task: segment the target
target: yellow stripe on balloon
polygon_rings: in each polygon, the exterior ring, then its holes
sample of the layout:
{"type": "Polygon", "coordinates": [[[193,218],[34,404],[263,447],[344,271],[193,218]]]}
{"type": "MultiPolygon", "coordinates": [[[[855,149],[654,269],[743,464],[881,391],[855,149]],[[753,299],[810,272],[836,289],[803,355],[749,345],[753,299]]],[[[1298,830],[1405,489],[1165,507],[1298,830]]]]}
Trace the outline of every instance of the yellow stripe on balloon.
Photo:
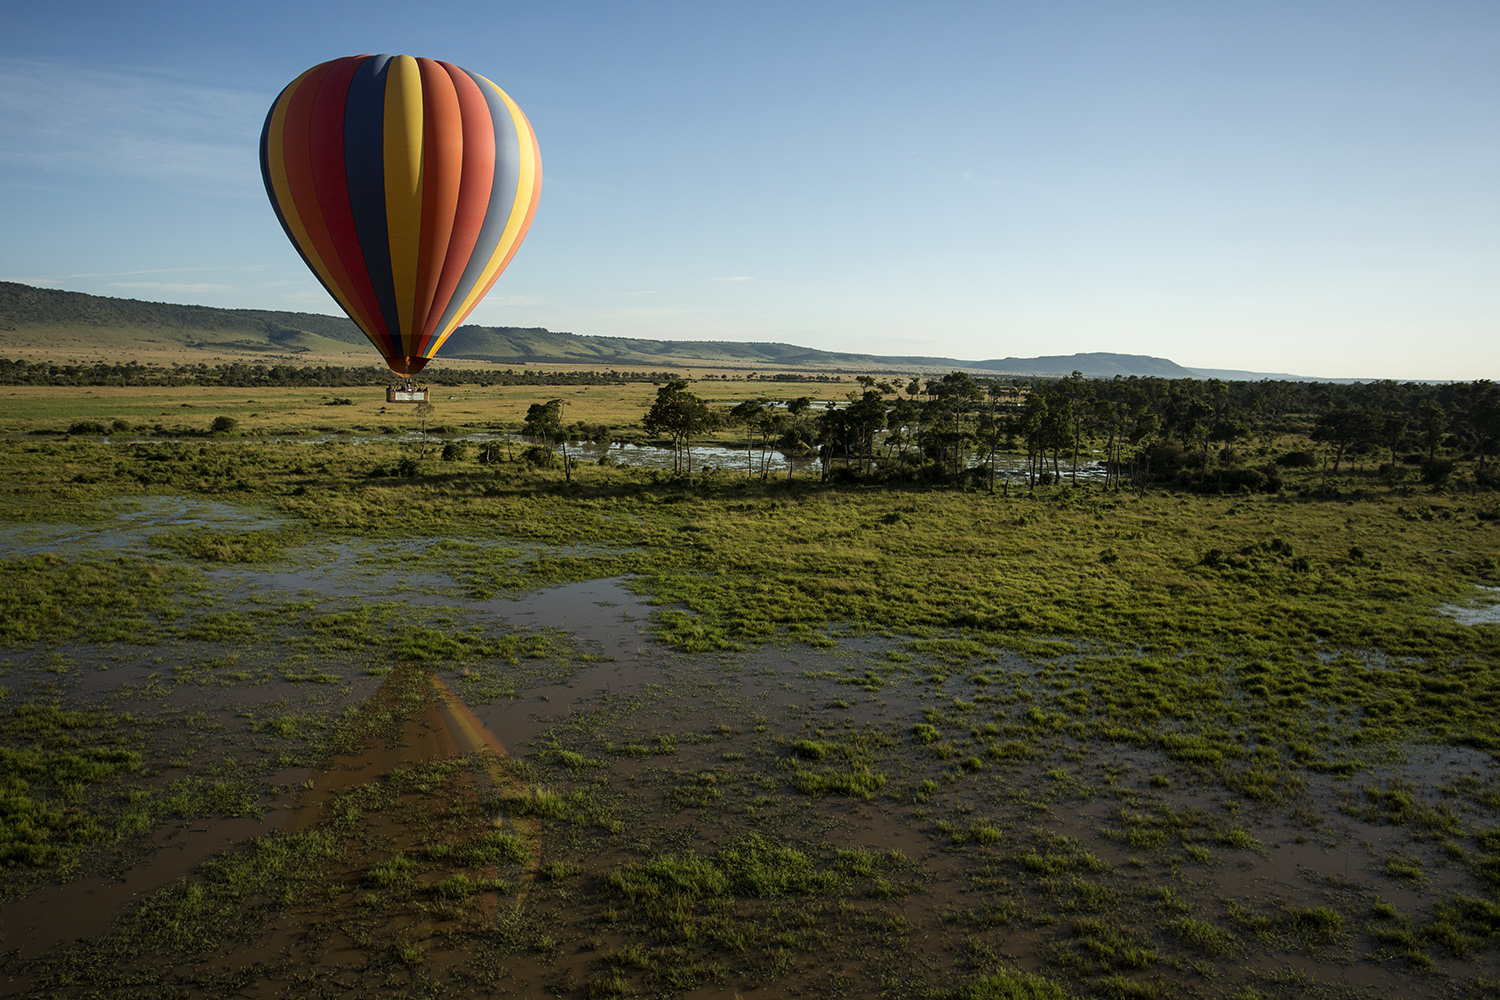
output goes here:
{"type": "Polygon", "coordinates": [[[402,55],[390,60],[387,66],[383,131],[385,194],[391,266],[402,354],[413,355],[421,329],[414,314],[423,202],[422,168],[423,113],[420,68],[414,57],[402,55]]]}
{"type": "Polygon", "coordinates": [[[495,91],[505,104],[517,129],[520,165],[518,184],[507,225],[483,272],[446,328],[430,344],[425,356],[432,357],[456,328],[460,325],[490,288],[498,271],[529,226],[530,207],[536,188],[540,181],[540,159],[534,132],[523,112],[504,91],[487,78],[480,76],[481,80],[495,91]]]}
{"type": "MultiPolygon", "coordinates": [[[[333,280],[332,272],[316,251],[305,225],[296,209],[286,171],[284,143],[283,139],[286,114],[294,96],[308,76],[320,68],[322,64],[311,68],[302,74],[287,87],[275,107],[267,134],[267,159],[277,203],[296,244],[302,251],[324,287],[350,316],[358,315],[352,302],[341,287],[333,280]]],[[[367,333],[367,337],[379,348],[380,343],[367,333]]]]}

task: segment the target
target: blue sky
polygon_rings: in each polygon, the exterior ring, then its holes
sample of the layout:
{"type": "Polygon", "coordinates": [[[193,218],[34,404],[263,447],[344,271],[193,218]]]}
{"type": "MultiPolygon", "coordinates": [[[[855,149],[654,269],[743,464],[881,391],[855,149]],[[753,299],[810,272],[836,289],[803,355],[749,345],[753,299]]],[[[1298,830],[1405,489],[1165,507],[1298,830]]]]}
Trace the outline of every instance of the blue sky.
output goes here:
{"type": "Polygon", "coordinates": [[[0,43],[0,279],[131,298],[338,313],[276,225],[259,177],[255,143],[267,108],[283,86],[315,62],[365,51],[442,57],[496,81],[528,112],[546,170],[539,210],[525,245],[470,321],[629,337],[783,341],[821,349],[973,359],[1096,351],[1151,354],[1192,366],[1371,378],[1500,379],[1500,3],[1433,0],[953,3],[281,3],[83,3],[11,4],[0,43]]]}

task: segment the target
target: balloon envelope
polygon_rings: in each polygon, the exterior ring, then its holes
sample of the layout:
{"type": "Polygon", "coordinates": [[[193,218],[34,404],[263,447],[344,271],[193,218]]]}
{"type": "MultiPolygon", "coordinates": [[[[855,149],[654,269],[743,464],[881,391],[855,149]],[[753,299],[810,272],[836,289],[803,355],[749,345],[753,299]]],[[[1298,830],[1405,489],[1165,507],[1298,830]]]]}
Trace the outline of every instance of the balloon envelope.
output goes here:
{"type": "Polygon", "coordinates": [[[536,139],[527,118],[509,96],[488,79],[445,62],[407,56],[363,55],[332,60],[311,68],[286,87],[268,112],[259,149],[266,192],[289,238],[326,289],[380,351],[394,373],[411,376],[421,369],[494,284],[527,233],[538,202],[542,172],[536,139]]]}

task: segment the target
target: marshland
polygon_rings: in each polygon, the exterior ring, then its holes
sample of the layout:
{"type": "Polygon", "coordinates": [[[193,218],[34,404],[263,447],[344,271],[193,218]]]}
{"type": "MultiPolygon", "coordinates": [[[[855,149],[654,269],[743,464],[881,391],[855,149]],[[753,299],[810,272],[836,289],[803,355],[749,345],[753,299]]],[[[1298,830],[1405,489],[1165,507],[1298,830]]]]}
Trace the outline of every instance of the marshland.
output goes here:
{"type": "Polygon", "coordinates": [[[0,387],[0,561],[1,993],[29,996],[378,996],[1483,997],[1500,991],[1500,595],[1495,386],[1452,386],[860,377],[794,382],[742,377],[598,379],[577,374],[437,387],[423,410],[359,385],[69,385],[56,375],[0,387]]]}

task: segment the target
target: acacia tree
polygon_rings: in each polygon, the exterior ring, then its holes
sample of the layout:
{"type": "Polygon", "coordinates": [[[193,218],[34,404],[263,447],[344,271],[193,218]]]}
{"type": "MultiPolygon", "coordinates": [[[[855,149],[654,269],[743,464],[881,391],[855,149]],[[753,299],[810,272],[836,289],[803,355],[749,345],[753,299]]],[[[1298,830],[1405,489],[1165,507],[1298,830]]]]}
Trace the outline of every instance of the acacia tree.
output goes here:
{"type": "Polygon", "coordinates": [[[1071,395],[1053,390],[1049,391],[1053,399],[1045,412],[1040,432],[1040,445],[1044,453],[1051,452],[1052,483],[1061,483],[1059,456],[1063,450],[1075,447],[1072,431],[1075,423],[1075,406],[1071,395]]]}
{"type": "Polygon", "coordinates": [[[804,426],[804,416],[813,404],[810,396],[800,396],[786,403],[787,420],[783,425],[784,432],[780,440],[780,446],[787,456],[788,482],[792,480],[794,471],[792,459],[793,455],[804,455],[809,451],[812,443],[804,426]]]}
{"type": "Polygon", "coordinates": [[[1430,400],[1422,402],[1418,407],[1417,415],[1424,442],[1427,446],[1429,463],[1435,461],[1437,448],[1443,439],[1443,435],[1447,428],[1447,415],[1442,406],[1435,401],[1430,400]]]}
{"type": "Polygon", "coordinates": [[[1391,475],[1395,477],[1398,466],[1397,450],[1406,438],[1409,424],[1409,417],[1405,412],[1394,411],[1386,413],[1380,423],[1380,442],[1389,450],[1391,475]]]}
{"type": "Polygon", "coordinates": [[[1121,457],[1122,439],[1127,415],[1125,405],[1110,399],[1101,399],[1096,404],[1096,413],[1099,424],[1106,436],[1105,449],[1105,486],[1118,488],[1121,457]]]}
{"type": "Polygon", "coordinates": [[[939,380],[928,383],[929,403],[929,421],[933,427],[939,466],[950,472],[956,485],[961,481],[964,462],[970,447],[976,440],[975,434],[966,426],[965,421],[979,405],[984,397],[983,389],[966,373],[955,371],[939,380]]]}
{"type": "Polygon", "coordinates": [[[1223,444],[1223,458],[1225,463],[1232,467],[1235,461],[1234,448],[1234,442],[1246,439],[1250,436],[1250,430],[1247,424],[1238,420],[1225,418],[1217,420],[1209,430],[1209,438],[1213,441],[1223,444]]]}
{"type": "Polygon", "coordinates": [[[560,430],[563,403],[559,398],[542,403],[535,403],[528,408],[523,425],[523,434],[541,439],[544,444],[551,444],[551,437],[560,430]]]}
{"type": "MultiPolygon", "coordinates": [[[[791,427],[791,416],[784,412],[767,412],[762,414],[758,424],[761,436],[760,443],[761,454],[760,467],[760,477],[762,482],[767,481],[769,474],[770,442],[783,436],[791,427]]],[[[791,466],[791,456],[787,455],[787,462],[789,470],[791,466]]]]}
{"type": "Polygon", "coordinates": [[[1309,436],[1313,441],[1332,445],[1335,449],[1332,473],[1337,476],[1342,459],[1348,450],[1359,448],[1377,437],[1380,429],[1375,417],[1370,411],[1345,408],[1339,408],[1319,416],[1309,436]]]}
{"type": "Polygon", "coordinates": [[[644,428],[651,434],[667,434],[673,442],[674,471],[683,472],[682,455],[686,453],[686,473],[691,476],[691,436],[712,426],[713,414],[706,403],[688,390],[687,380],[674,380],[661,387],[652,406],[643,419],[644,428]]]}
{"type": "Polygon", "coordinates": [[[1072,484],[1076,486],[1079,455],[1083,437],[1083,426],[1089,411],[1089,406],[1095,398],[1094,383],[1084,379],[1081,371],[1075,370],[1063,384],[1063,389],[1071,407],[1071,426],[1068,431],[1072,445],[1072,465],[1070,475],[1072,484]]]}
{"type": "MultiPolygon", "coordinates": [[[[846,437],[847,429],[846,414],[831,400],[826,402],[825,409],[815,417],[815,432],[821,471],[821,480],[825,482],[829,479],[835,446],[846,437]]],[[[847,444],[845,451],[847,469],[847,444]]]]}
{"type": "MultiPolygon", "coordinates": [[[[747,478],[754,478],[754,467],[752,451],[752,431],[761,427],[764,417],[764,399],[744,400],[730,410],[730,417],[744,424],[746,431],[747,453],[747,478]]],[[[762,430],[763,452],[765,434],[762,430]]]]}
{"type": "Polygon", "coordinates": [[[918,407],[913,399],[897,398],[887,413],[887,433],[884,441],[886,448],[886,457],[891,459],[893,452],[898,466],[904,467],[907,450],[914,440],[914,426],[919,417],[918,407]]]}
{"type": "Polygon", "coordinates": [[[564,472],[566,481],[571,482],[571,469],[566,438],[562,436],[562,416],[563,402],[559,398],[542,403],[532,404],[528,409],[523,426],[523,433],[541,440],[543,447],[550,448],[554,436],[558,437],[562,442],[564,472]]]}
{"type": "MultiPolygon", "coordinates": [[[[995,493],[996,457],[1002,435],[1013,431],[1012,422],[1007,415],[1002,414],[1000,408],[1002,401],[1008,401],[1013,391],[1013,387],[1007,386],[996,379],[988,382],[986,394],[988,404],[986,412],[979,422],[980,441],[986,446],[989,488],[991,494],[995,493]]],[[[1005,488],[1008,495],[1008,478],[1005,488]]]]}
{"type": "Polygon", "coordinates": [[[1487,479],[1486,462],[1489,447],[1500,443],[1500,387],[1488,380],[1479,380],[1471,384],[1468,421],[1473,433],[1473,442],[1478,455],[1479,479],[1487,479]]]}
{"type": "Polygon", "coordinates": [[[427,445],[426,428],[435,411],[434,405],[424,398],[416,404],[415,411],[420,423],[421,447],[419,458],[425,458],[425,452],[427,445]]]}
{"type": "Polygon", "coordinates": [[[1028,458],[1027,467],[1028,491],[1034,490],[1037,477],[1040,471],[1044,455],[1043,436],[1048,416],[1048,406],[1045,394],[1035,391],[1028,395],[1022,407],[1018,423],[1018,428],[1025,438],[1028,458]]]}
{"type": "Polygon", "coordinates": [[[919,481],[926,482],[926,455],[924,435],[925,420],[927,415],[926,406],[921,400],[923,385],[919,377],[914,376],[909,382],[905,390],[908,394],[908,400],[911,405],[912,421],[914,423],[917,449],[919,481]]]}
{"type": "Polygon", "coordinates": [[[858,451],[859,470],[864,471],[867,456],[872,473],[874,465],[874,439],[876,432],[886,424],[886,403],[882,392],[874,388],[867,388],[857,400],[851,392],[851,404],[847,409],[846,431],[853,431],[858,451]]]}

